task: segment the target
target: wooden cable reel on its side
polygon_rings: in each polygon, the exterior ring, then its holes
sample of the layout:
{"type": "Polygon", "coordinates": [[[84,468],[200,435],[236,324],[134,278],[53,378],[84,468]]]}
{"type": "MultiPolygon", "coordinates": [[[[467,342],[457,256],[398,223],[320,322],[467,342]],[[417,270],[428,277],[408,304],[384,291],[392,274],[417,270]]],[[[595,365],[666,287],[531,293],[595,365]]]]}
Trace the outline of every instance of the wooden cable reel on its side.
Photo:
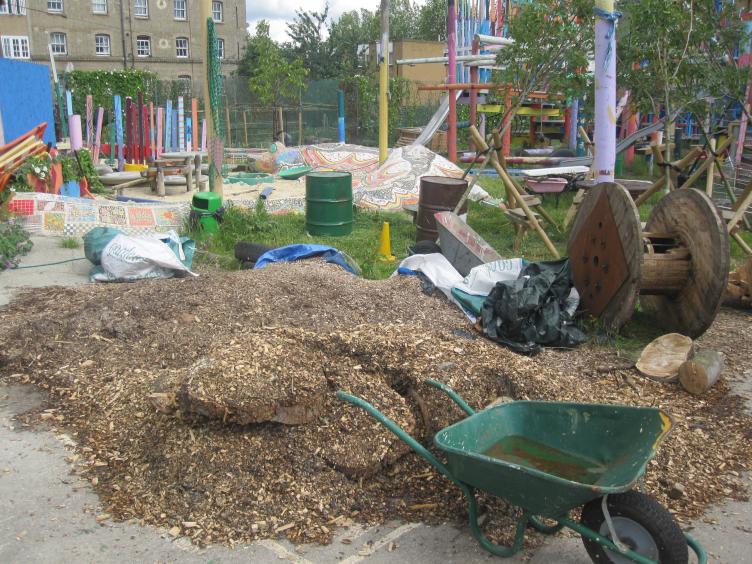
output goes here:
{"type": "Polygon", "coordinates": [[[653,210],[643,232],[638,209],[626,189],[615,183],[602,183],[589,191],[579,208],[569,240],[568,249],[575,286],[580,294],[582,309],[601,319],[609,329],[618,329],[628,322],[633,314],[638,294],[643,308],[653,314],[657,322],[666,329],[696,338],[703,334],[711,325],[720,307],[728,279],[730,261],[728,237],[724,222],[712,201],[702,192],[688,188],[673,191],[660,200],[653,210]]]}

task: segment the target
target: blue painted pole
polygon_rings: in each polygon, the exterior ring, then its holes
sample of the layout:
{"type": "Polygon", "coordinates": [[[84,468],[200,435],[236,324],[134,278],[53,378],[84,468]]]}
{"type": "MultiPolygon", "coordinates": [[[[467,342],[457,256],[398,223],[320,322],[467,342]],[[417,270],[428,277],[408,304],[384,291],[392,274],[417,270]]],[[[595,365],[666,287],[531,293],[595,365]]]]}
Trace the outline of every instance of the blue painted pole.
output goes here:
{"type": "Polygon", "coordinates": [[[70,90],[66,90],[66,106],[67,116],[71,116],[73,113],[72,97],[72,93],[70,90]]]}
{"type": "Polygon", "coordinates": [[[165,117],[164,140],[164,149],[166,153],[172,151],[172,112],[172,100],[166,100],[165,117]]]}
{"type": "Polygon", "coordinates": [[[338,118],[339,140],[340,143],[346,143],[345,124],[345,104],[344,91],[340,90],[339,89],[338,93],[338,118]]]}
{"type": "Polygon", "coordinates": [[[123,125],[122,102],[121,95],[114,95],[114,109],[117,139],[117,156],[118,170],[122,171],[124,167],[124,158],[123,135],[123,125]]]}

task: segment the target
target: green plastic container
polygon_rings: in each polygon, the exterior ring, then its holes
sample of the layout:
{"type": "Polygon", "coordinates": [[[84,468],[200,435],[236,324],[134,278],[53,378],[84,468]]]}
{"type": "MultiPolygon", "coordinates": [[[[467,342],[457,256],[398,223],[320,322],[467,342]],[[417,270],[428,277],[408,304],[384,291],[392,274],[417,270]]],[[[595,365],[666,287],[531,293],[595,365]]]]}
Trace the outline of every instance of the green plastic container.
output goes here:
{"type": "Polygon", "coordinates": [[[219,223],[214,213],[222,207],[222,199],[219,194],[212,192],[200,192],[193,195],[191,209],[194,214],[198,216],[198,221],[199,225],[204,232],[212,234],[218,232],[219,228],[219,223]]]}
{"type": "Polygon", "coordinates": [[[331,236],[344,236],[352,233],[353,221],[352,175],[347,172],[311,172],[306,177],[306,228],[308,233],[312,235],[331,236]]]}

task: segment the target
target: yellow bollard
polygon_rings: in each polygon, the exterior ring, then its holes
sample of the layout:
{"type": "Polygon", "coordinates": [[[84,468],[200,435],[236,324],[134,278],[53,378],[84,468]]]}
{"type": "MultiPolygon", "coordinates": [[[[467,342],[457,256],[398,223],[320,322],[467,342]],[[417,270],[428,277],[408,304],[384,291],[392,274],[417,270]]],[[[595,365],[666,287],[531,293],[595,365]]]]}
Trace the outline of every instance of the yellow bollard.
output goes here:
{"type": "Polygon", "coordinates": [[[378,247],[377,253],[381,262],[394,262],[396,257],[391,254],[390,229],[388,222],[384,222],[381,231],[379,249],[378,247]]]}

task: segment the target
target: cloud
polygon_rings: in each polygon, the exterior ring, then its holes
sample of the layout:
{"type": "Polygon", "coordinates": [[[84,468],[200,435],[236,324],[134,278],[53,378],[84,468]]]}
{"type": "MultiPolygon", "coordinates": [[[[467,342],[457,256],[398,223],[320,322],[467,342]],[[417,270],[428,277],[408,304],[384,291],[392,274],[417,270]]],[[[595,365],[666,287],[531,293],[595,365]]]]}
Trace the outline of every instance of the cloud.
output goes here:
{"type": "MultiPolygon", "coordinates": [[[[310,11],[322,11],[327,0],[295,0],[291,1],[274,0],[254,1],[246,0],[247,18],[250,32],[254,33],[256,24],[260,20],[265,19],[270,22],[270,33],[272,38],[277,41],[289,41],[286,31],[286,24],[294,18],[296,9],[304,9],[310,11]]],[[[377,9],[379,5],[378,0],[329,0],[329,11],[330,17],[338,18],[343,12],[364,8],[371,10],[377,9]]]]}

